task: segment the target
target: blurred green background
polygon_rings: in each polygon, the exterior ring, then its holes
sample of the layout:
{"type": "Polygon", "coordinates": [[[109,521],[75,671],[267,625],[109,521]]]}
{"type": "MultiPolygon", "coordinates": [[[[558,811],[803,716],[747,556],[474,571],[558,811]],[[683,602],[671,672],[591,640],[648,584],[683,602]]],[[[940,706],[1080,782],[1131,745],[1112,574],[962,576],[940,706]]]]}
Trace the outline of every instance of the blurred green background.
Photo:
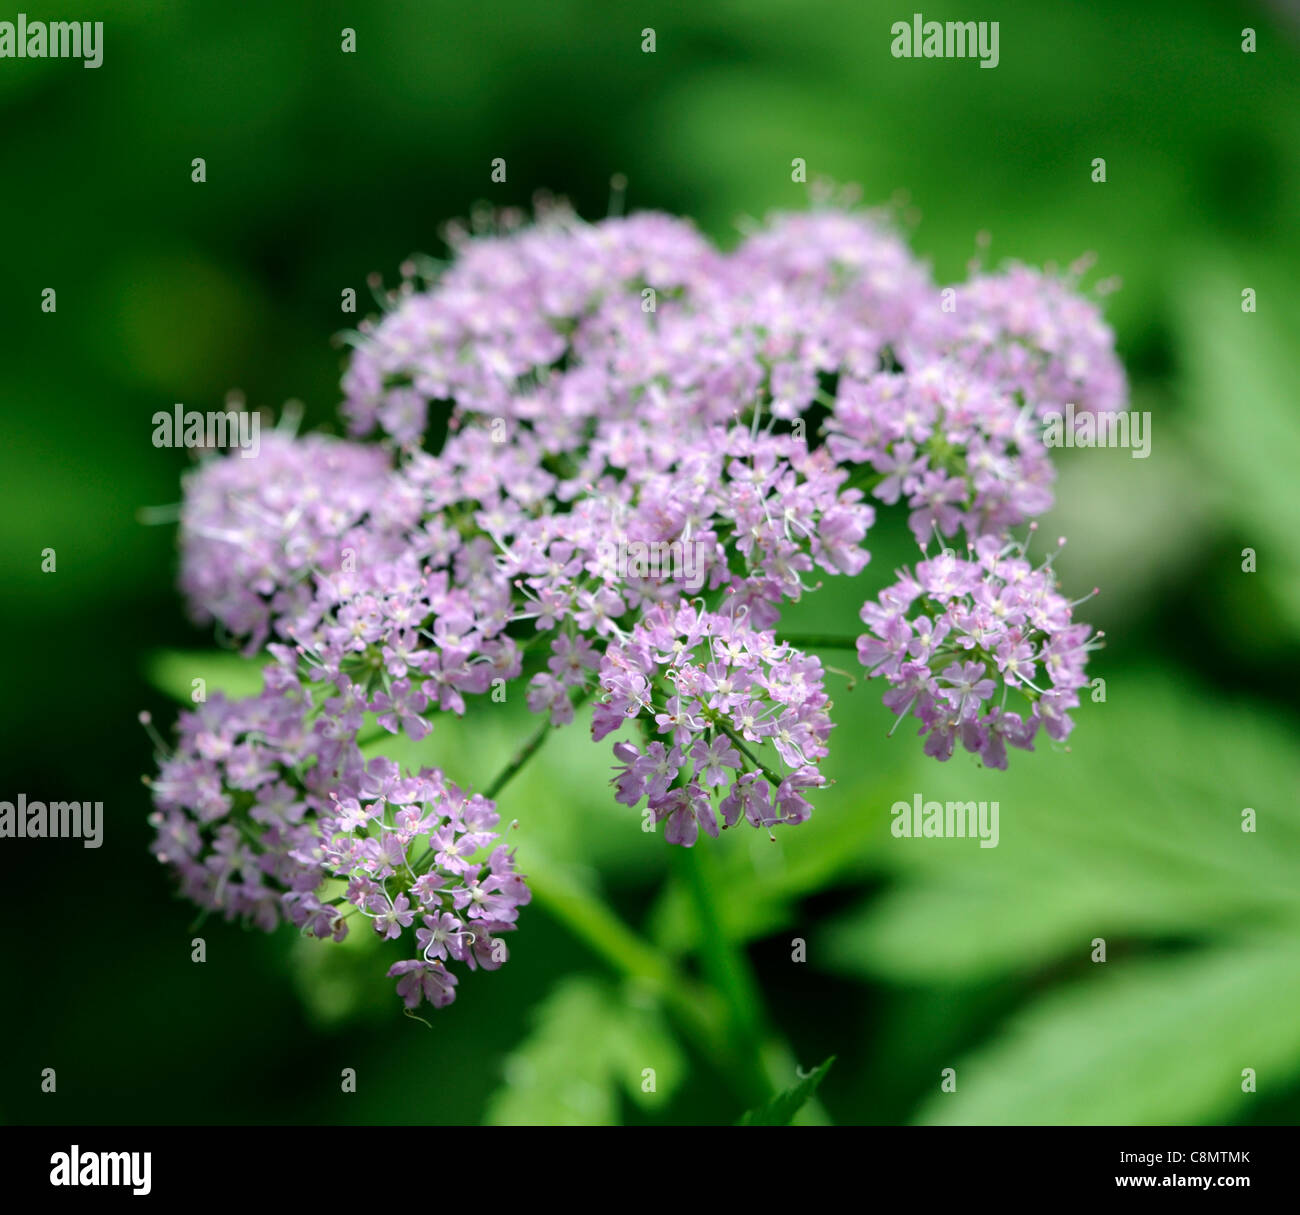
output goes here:
{"type": "MultiPolygon", "coordinates": [[[[927,762],[905,730],[888,742],[878,689],[837,683],[832,777],[811,823],[771,844],[757,832],[706,842],[729,929],[749,950],[772,1020],[803,1067],[838,1055],[820,1098],[835,1122],[1295,1122],[1300,1112],[1300,759],[1294,687],[1300,674],[1300,558],[1294,542],[1300,460],[1293,354],[1300,331],[1300,35],[1292,8],[1203,0],[926,4],[925,18],[999,20],[1001,62],[891,59],[889,26],[913,10],[873,2],[581,3],[282,0],[274,5],[98,0],[86,9],[28,1],[28,18],[104,20],[104,63],[0,60],[0,562],[9,695],[0,699],[4,796],[103,800],[107,840],[98,852],[67,842],[0,842],[5,890],[0,1119],[13,1122],[733,1121],[738,1100],[644,994],[627,988],[545,907],[530,908],[503,972],[468,977],[431,1031],[402,1017],[377,945],[327,946],[207,923],[208,963],[190,963],[191,914],[147,853],[149,745],[134,717],[147,706],[165,723],[210,637],[188,626],[174,588],[174,530],[140,524],[138,508],[176,502],[185,453],[152,448],[150,416],[176,402],[209,410],[236,387],[256,406],[303,400],[310,425],[332,425],[341,360],[339,293],[438,245],[437,226],[481,201],[527,205],[538,187],[565,194],[590,218],[606,213],[610,175],[629,176],[629,206],[685,213],[726,244],[743,218],[805,203],[790,162],[900,206],[916,249],[945,281],[961,277],[981,230],[992,234],[987,258],[1066,263],[1087,250],[1124,288],[1107,302],[1138,408],[1154,414],[1154,453],[1062,452],[1058,507],[1045,531],[1071,537],[1060,570],[1109,638],[1094,664],[1108,697],[1081,709],[1071,747],[1014,755],[1008,774],[927,762]],[[892,840],[888,806],[919,791],[929,798],[988,796],[1002,805],[1001,846],[892,840]],[[357,1094],[339,1093],[340,1068],[358,1069],[357,1094]],[[58,1094],[39,1092],[41,1068],[57,1068],[58,1094]],[[357,30],[357,54],[339,53],[343,26],[357,30]],[[492,158],[508,160],[507,183],[489,182],[492,158]],[[1107,940],[1106,965],[1090,963],[1093,937],[1107,940]],[[945,1067],[957,1068],[958,1092],[939,1093],[945,1067]],[[190,182],[193,157],[207,159],[207,183],[190,182]],[[43,548],[57,550],[57,573],[40,572],[43,548]],[[1244,807],[1258,812],[1256,834],[1239,830],[1244,807]]],[[[576,728],[558,736],[501,800],[526,863],[579,890],[599,890],[641,933],[692,971],[695,934],[661,842],[608,796],[608,754],[576,728]]],[[[422,757],[482,785],[531,726],[510,708],[437,727],[422,757]]],[[[804,603],[790,627],[856,633],[856,607],[908,553],[904,537],[882,527],[867,574],[804,603]]]]}

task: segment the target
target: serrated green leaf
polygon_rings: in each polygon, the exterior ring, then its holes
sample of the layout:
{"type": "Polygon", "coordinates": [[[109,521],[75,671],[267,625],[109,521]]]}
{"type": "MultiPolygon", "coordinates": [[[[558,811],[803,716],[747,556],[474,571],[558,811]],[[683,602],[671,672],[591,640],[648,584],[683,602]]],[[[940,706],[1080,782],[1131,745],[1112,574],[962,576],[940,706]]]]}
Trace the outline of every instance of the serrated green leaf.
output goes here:
{"type": "Polygon", "coordinates": [[[505,1062],[505,1082],[490,1101],[484,1121],[493,1125],[615,1125],[618,1120],[620,1090],[645,1107],[666,1103],[679,1084],[685,1067],[683,1055],[656,1007],[643,1001],[632,988],[618,991],[595,979],[578,975],[562,980],[535,1012],[535,1031],[505,1062]]]}
{"type": "Polygon", "coordinates": [[[759,1126],[789,1125],[800,1110],[813,1096],[835,1061],[835,1055],[831,1057],[805,1077],[801,1076],[797,1083],[776,1096],[762,1106],[748,1111],[742,1116],[736,1125],[749,1126],[759,1126]]]}
{"type": "Polygon", "coordinates": [[[852,972],[884,976],[900,982],[961,983],[1034,968],[1057,957],[1086,958],[1094,936],[1212,937],[1265,921],[1300,923],[1300,755],[1289,729],[1252,706],[1218,702],[1208,692],[1148,668],[1113,675],[1106,703],[1081,707],[1070,753],[1047,747],[1032,755],[1014,752],[1009,772],[986,772],[959,755],[943,767],[925,762],[895,794],[898,800],[983,800],[999,802],[998,847],[982,850],[974,840],[890,839],[882,854],[901,881],[894,890],[840,920],[812,945],[810,959],[852,972]],[[1242,831],[1242,811],[1249,806],[1257,813],[1257,831],[1242,831]]]}
{"type": "Polygon", "coordinates": [[[1047,1124],[1183,1124],[1222,1120],[1266,1092],[1279,1092],[1300,1067],[1300,1022],[1294,1014],[1300,999],[1300,941],[1291,933],[1239,941],[1177,957],[1141,962],[1096,964],[1088,979],[1051,993],[1025,1008],[994,1043],[955,1063],[956,1091],[936,1093],[918,1112],[917,1122],[968,1125],[1047,1124]],[[1243,1068],[1253,1070],[1260,1094],[1243,1093],[1243,1068]]]}

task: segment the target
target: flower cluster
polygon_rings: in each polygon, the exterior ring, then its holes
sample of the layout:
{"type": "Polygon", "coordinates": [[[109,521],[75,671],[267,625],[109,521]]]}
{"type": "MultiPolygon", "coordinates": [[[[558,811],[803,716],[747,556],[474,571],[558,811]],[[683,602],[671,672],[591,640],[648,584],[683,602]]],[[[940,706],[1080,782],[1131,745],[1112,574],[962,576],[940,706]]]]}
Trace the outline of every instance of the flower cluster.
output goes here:
{"type": "Polygon", "coordinates": [[[342,899],[370,919],[376,932],[386,939],[397,939],[412,927],[419,957],[392,964],[389,977],[401,977],[397,990],[409,1009],[425,1000],[439,1008],[454,1000],[456,977],[446,964],[453,960],[472,968],[496,969],[508,958],[499,934],[515,929],[519,907],[530,901],[530,890],[515,869],[514,854],[496,840],[499,817],[493,803],[478,795],[468,795],[431,768],[405,778],[396,764],[378,757],[369,764],[357,796],[334,799],[335,811],[323,817],[319,855],[331,874],[348,880],[342,899]]]}
{"type": "Polygon", "coordinates": [[[413,955],[392,968],[406,1004],[449,1002],[456,983],[449,965],[495,967],[528,890],[496,836],[493,806],[428,769],[406,775],[361,748],[389,733],[422,742],[442,712],[460,714],[515,687],[532,711],[563,727],[591,695],[595,740],[615,734],[614,799],[644,812],[678,846],[744,821],[762,829],[808,820],[832,726],[824,669],[783,631],[786,608],[830,578],[862,575],[878,510],[901,507],[920,546],[965,542],[969,557],[931,556],[864,608],[860,655],[894,712],[919,718],[927,753],[947,759],[958,740],[995,767],[1038,732],[1064,739],[1093,637],[1056,590],[1050,564],[1032,570],[1009,532],[1050,507],[1053,474],[1041,418],[1067,401],[1094,414],[1124,407],[1125,383],[1109,331],[1076,279],[1012,266],[943,288],[883,217],[838,205],[771,219],[723,254],[684,221],[652,213],[588,224],[555,203],[529,223],[505,213],[490,233],[449,229],[450,261],[409,263],[384,315],[354,333],[340,409],[350,437],[270,435],[255,458],[211,458],[186,478],[180,530],[181,584],[195,618],[270,659],[263,693],[242,703],[215,699],[181,719],[179,744],[154,783],[158,853],[200,905],[268,927],[285,918],[315,936],[338,936],[360,914],[385,938],[413,937],[413,955]]]}
{"type": "Polygon", "coordinates": [[[1079,412],[1103,413],[1126,408],[1127,380],[1114,352],[1114,338],[1096,303],[1074,291],[1075,279],[1090,263],[1085,258],[1065,276],[1055,276],[1015,263],[998,274],[982,274],[954,289],[951,310],[931,317],[920,348],[928,352],[941,350],[998,390],[1015,395],[1039,414],[1062,410],[1071,401],[1079,412]]]}
{"type": "Polygon", "coordinates": [[[254,651],[266,641],[272,624],[298,616],[311,601],[311,576],[320,571],[338,571],[399,558],[406,550],[404,535],[419,517],[420,501],[393,471],[391,457],[380,448],[360,446],[316,435],[295,439],[277,432],[263,437],[256,455],[210,461],[186,477],[181,514],[181,586],[199,623],[215,622],[234,636],[247,638],[254,651]]]}
{"type": "Polygon", "coordinates": [[[709,612],[685,603],[673,609],[661,604],[647,613],[625,641],[609,646],[601,663],[599,685],[606,697],[593,714],[593,738],[600,739],[632,719],[663,739],[648,742],[644,751],[625,741],[614,746],[622,766],[616,780],[618,801],[633,807],[644,797],[655,822],[667,821],[665,836],[670,843],[693,845],[702,827],[710,836],[719,834],[711,794],[718,792],[724,827],[734,826],[743,815],[755,827],[804,822],[812,808],[798,790],[825,783],[815,765],[827,754],[826,741],[832,726],[820,662],[746,623],[746,609],[731,602],[726,612],[709,612]],[[769,747],[790,772],[781,778],[754,753],[769,747]]]}
{"type": "Polygon", "coordinates": [[[867,466],[874,474],[873,495],[889,506],[904,500],[909,510],[909,526],[922,547],[937,533],[950,538],[963,528],[970,536],[998,535],[1047,509],[1052,501],[1049,487],[1055,475],[1043,442],[1028,409],[1018,406],[1009,395],[974,377],[951,361],[925,363],[917,373],[880,372],[866,379],[841,379],[827,446],[839,461],[867,466]]]}
{"type": "Polygon", "coordinates": [[[1088,625],[1073,622],[1073,607],[1057,590],[1050,559],[1034,568],[1025,556],[1025,548],[987,535],[972,544],[970,559],[961,559],[948,549],[922,562],[862,607],[861,616],[870,631],[858,639],[858,657],[869,672],[891,685],[883,701],[901,719],[910,712],[919,720],[926,754],[943,761],[951,758],[956,740],[990,767],[1006,769],[1008,745],[1031,751],[1040,726],[1053,740],[1063,741],[1073,728],[1068,712],[1079,705],[1078,690],[1085,685],[1085,657],[1098,640],[1088,625]],[[1026,706],[1022,713],[1006,707],[1009,693],[1026,706]]]}
{"type": "Polygon", "coordinates": [[[498,815],[491,801],[459,790],[432,768],[408,776],[383,756],[365,762],[355,742],[334,737],[329,714],[315,712],[288,665],[273,665],[261,696],[234,703],[217,694],[194,711],[181,714],[177,751],[163,759],[154,787],[154,854],[177,873],[182,892],[204,910],[250,921],[268,931],[287,920],[308,935],[342,941],[354,913],[365,917],[387,941],[407,936],[416,958],[394,964],[389,971],[409,1008],[425,999],[438,1008],[454,1000],[456,980],[448,961],[495,970],[507,957],[499,935],[514,929],[519,907],[530,900],[529,890],[515,870],[513,854],[497,841],[498,815]]]}

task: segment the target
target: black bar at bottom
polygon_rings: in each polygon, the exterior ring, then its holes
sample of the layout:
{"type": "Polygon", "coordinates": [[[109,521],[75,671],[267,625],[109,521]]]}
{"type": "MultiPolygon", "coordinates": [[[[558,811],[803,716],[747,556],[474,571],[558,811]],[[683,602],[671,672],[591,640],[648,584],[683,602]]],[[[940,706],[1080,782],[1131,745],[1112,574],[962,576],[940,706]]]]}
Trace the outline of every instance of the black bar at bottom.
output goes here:
{"type": "Polygon", "coordinates": [[[508,1177],[512,1204],[554,1200],[587,1191],[591,1202],[619,1197],[608,1185],[624,1155],[623,1178],[661,1176],[676,1155],[687,1169],[672,1185],[682,1197],[698,1184],[738,1191],[788,1182],[807,1197],[834,1194],[841,1177],[853,1194],[1043,1198],[1102,1197],[1124,1191],[1233,1192],[1234,1201],[1295,1195],[1295,1127],[769,1128],[504,1128],[375,1126],[41,1127],[0,1129],[0,1168],[7,1198],[16,1193],[40,1201],[76,1200],[98,1206],[104,1200],[140,1203],[255,1199],[261,1209],[280,1199],[327,1210],[349,1200],[398,1202],[432,1182],[434,1193],[462,1169],[485,1200],[508,1177]],[[745,1141],[765,1132],[766,1145],[745,1141]],[[690,1139],[670,1143],[683,1130],[690,1139]]]}

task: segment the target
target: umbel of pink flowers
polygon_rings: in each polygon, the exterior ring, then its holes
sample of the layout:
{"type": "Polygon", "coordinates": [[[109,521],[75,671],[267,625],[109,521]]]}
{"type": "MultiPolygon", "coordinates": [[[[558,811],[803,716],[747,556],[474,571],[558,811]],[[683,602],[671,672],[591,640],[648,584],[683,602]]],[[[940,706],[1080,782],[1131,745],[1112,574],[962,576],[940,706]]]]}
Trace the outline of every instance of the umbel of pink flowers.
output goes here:
{"type": "Polygon", "coordinates": [[[178,743],[153,780],[155,851],[198,905],[269,928],[286,919],[308,934],[341,939],[355,913],[411,951],[390,970],[408,1007],[452,1001],[460,968],[499,967],[529,889],[499,837],[494,803],[431,769],[410,772],[361,752],[363,722],[419,741],[444,713],[524,680],[528,708],[562,727],[590,695],[594,740],[617,734],[612,799],[662,824],[667,842],[685,846],[743,822],[767,831],[810,819],[833,724],[820,660],[781,639],[782,610],[827,577],[860,574],[878,509],[904,511],[921,551],[862,607],[858,656],[894,713],[915,723],[927,754],[944,761],[959,747],[1002,769],[1011,749],[1068,736],[1093,634],[1058,590],[1050,560],[1036,565],[1012,532],[1049,507],[1054,473],[1040,419],[1072,403],[1077,417],[1124,409],[1127,388],[1108,327],[1074,280],[1013,265],[943,289],[880,216],[836,207],[774,217],[725,254],[684,221],[658,213],[588,223],[553,205],[527,225],[508,215],[485,236],[452,228],[446,265],[406,277],[381,318],[360,326],[342,386],[347,439],[272,433],[254,459],[212,458],[184,478],[180,583],[193,615],[268,657],[261,695],[235,703],[217,696],[180,717],[178,743]],[[690,545],[690,571],[618,560],[628,549],[690,545]]]}

